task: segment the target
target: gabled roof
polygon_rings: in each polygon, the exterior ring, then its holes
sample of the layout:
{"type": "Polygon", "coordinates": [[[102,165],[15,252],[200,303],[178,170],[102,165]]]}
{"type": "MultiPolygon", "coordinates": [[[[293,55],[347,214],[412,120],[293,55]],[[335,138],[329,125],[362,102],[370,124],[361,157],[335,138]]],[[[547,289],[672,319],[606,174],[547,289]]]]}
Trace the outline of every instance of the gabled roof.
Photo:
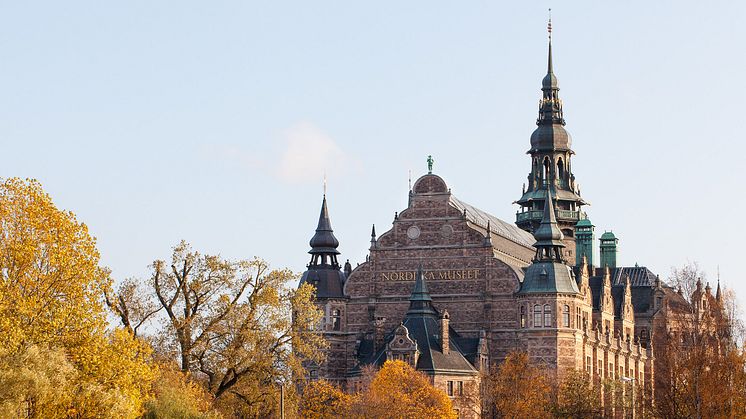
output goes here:
{"type": "MultiPolygon", "coordinates": [[[[417,343],[417,347],[420,354],[415,369],[430,374],[439,373],[467,374],[472,375],[478,373],[476,369],[467,359],[458,343],[462,339],[454,330],[449,328],[449,337],[450,349],[447,354],[443,353],[439,336],[439,320],[435,316],[417,315],[415,316],[407,316],[402,324],[408,329],[409,337],[417,343]]],[[[382,366],[386,360],[386,350],[385,346],[372,354],[373,341],[367,340],[362,342],[359,352],[362,357],[366,351],[369,355],[361,359],[359,365],[351,372],[352,376],[359,372],[362,365],[369,365],[382,366]]],[[[393,331],[384,338],[386,343],[390,342],[394,336],[393,331]]]]}

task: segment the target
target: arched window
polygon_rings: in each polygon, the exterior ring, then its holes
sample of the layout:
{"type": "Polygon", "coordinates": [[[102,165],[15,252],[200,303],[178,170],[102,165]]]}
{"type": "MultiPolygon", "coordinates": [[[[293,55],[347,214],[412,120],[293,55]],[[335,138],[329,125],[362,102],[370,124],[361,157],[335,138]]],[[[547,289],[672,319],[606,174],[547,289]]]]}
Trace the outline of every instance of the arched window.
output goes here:
{"type": "Polygon", "coordinates": [[[563,310],[563,327],[570,327],[570,309],[569,305],[564,305],[563,310]]]}
{"type": "Polygon", "coordinates": [[[534,315],[533,322],[533,326],[536,327],[541,327],[542,325],[542,310],[540,305],[535,305],[533,311],[534,315]]]}
{"type": "Polygon", "coordinates": [[[551,310],[549,305],[545,303],[544,308],[544,327],[551,327],[551,310]]]}
{"type": "Polygon", "coordinates": [[[526,324],[525,306],[520,305],[520,326],[521,328],[525,328],[526,326],[525,322],[526,324]]]}
{"type": "Polygon", "coordinates": [[[550,173],[550,162],[548,157],[545,157],[543,164],[544,166],[543,179],[545,183],[547,183],[549,179],[550,173]]]}
{"type": "Polygon", "coordinates": [[[332,330],[336,331],[340,331],[341,329],[341,321],[340,310],[336,309],[332,310],[332,317],[331,321],[332,325],[332,330]]]}
{"type": "Polygon", "coordinates": [[[563,158],[559,158],[557,164],[557,175],[559,179],[564,179],[564,163],[562,159],[563,158]]]}

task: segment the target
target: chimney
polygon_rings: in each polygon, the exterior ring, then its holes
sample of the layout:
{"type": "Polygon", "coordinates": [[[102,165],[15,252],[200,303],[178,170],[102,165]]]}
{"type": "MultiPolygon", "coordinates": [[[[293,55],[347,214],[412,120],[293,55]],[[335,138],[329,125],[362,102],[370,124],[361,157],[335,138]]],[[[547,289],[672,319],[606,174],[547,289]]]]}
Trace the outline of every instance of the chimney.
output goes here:
{"type": "Polygon", "coordinates": [[[443,310],[440,320],[441,322],[440,326],[441,342],[442,350],[443,354],[449,354],[450,349],[449,332],[449,315],[447,310],[443,310]]]}

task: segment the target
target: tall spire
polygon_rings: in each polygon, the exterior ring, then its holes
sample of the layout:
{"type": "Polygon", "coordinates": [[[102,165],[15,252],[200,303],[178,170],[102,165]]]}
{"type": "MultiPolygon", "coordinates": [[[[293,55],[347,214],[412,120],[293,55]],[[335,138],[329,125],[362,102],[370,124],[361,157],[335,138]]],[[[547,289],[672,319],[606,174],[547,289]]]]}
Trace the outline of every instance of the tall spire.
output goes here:
{"type": "Polygon", "coordinates": [[[548,46],[547,73],[542,82],[542,97],[539,108],[539,117],[537,120],[537,125],[548,125],[557,124],[566,125],[563,117],[562,102],[558,95],[559,87],[557,78],[554,74],[553,69],[552,40],[552,25],[550,16],[548,26],[548,31],[549,35],[548,46]]]}
{"type": "Polygon", "coordinates": [[[432,305],[432,299],[429,293],[424,276],[422,265],[420,264],[417,271],[414,288],[409,299],[410,305],[407,314],[431,314],[435,315],[437,314],[432,305]]]}
{"type": "Polygon", "coordinates": [[[552,30],[551,11],[551,7],[549,10],[549,16],[547,29],[548,33],[549,44],[548,55],[548,69],[547,73],[549,74],[553,74],[552,57],[552,43],[551,45],[552,37],[552,30]]]}
{"type": "Polygon", "coordinates": [[[333,266],[338,266],[336,255],[338,255],[337,247],[339,246],[339,242],[333,233],[327,205],[326,195],[324,195],[317,228],[309,243],[312,249],[308,252],[313,255],[312,257],[311,264],[314,265],[318,263],[325,264],[329,263],[333,266]],[[319,261],[319,256],[322,259],[319,261]],[[329,260],[327,263],[327,256],[329,260]]]}

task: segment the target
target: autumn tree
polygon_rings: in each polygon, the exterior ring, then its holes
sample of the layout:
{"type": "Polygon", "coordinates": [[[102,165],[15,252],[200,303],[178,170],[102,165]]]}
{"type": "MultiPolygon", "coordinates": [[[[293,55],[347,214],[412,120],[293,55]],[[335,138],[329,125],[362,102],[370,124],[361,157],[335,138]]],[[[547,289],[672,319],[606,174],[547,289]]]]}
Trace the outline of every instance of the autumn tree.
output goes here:
{"type": "Polygon", "coordinates": [[[156,302],[162,313],[156,316],[162,331],[152,339],[161,353],[178,361],[181,371],[199,377],[216,400],[216,404],[232,411],[242,407],[250,410],[243,414],[264,416],[274,408],[278,383],[291,381],[292,376],[302,375],[302,359],[321,361],[324,340],[315,330],[323,315],[313,303],[314,288],[308,284],[296,289],[288,287],[295,277],[289,270],[273,270],[261,259],[230,261],[215,255],[205,255],[192,250],[185,241],[175,247],[170,261],[157,260],[151,265],[152,275],[147,284],[137,284],[109,299],[123,323],[133,329],[156,309],[147,304],[148,298],[156,302]]]}
{"type": "Polygon", "coordinates": [[[555,387],[556,389],[551,406],[551,411],[555,417],[570,418],[595,418],[602,417],[603,411],[600,388],[593,382],[586,372],[577,370],[570,370],[563,375],[555,387]]]}
{"type": "Polygon", "coordinates": [[[377,373],[371,382],[367,391],[359,395],[353,403],[351,417],[360,418],[415,418],[419,417],[436,418],[457,418],[452,406],[451,401],[443,391],[434,387],[426,375],[417,371],[404,361],[396,361],[387,361],[377,373]]]}
{"type": "Polygon", "coordinates": [[[353,397],[347,394],[338,387],[324,380],[311,381],[303,390],[299,411],[301,418],[312,419],[328,419],[342,417],[348,417],[350,413],[353,397]]]}
{"type": "Polygon", "coordinates": [[[484,379],[484,400],[496,418],[536,418],[549,417],[551,389],[546,369],[531,363],[528,356],[525,352],[511,352],[499,366],[491,371],[484,379]]]}
{"type": "Polygon", "coordinates": [[[746,388],[743,384],[746,379],[746,360],[741,350],[735,345],[734,336],[737,331],[734,326],[739,321],[731,315],[736,309],[736,301],[726,301],[722,292],[719,298],[702,284],[703,274],[695,264],[689,264],[684,267],[672,271],[671,281],[683,290],[692,290],[677,297],[682,303],[668,302],[668,329],[659,331],[655,341],[656,369],[656,392],[655,399],[657,412],[660,416],[674,418],[695,417],[740,417],[746,415],[746,388]]]}
{"type": "Polygon", "coordinates": [[[104,298],[107,305],[114,313],[122,323],[122,326],[136,336],[140,333],[140,328],[153,318],[162,308],[161,306],[154,301],[153,296],[145,292],[137,280],[132,277],[123,281],[114,289],[105,288],[104,293],[104,298]]]}
{"type": "Polygon", "coordinates": [[[27,417],[135,417],[142,413],[142,405],[147,396],[156,371],[148,364],[150,347],[125,330],[107,331],[106,312],[100,297],[110,286],[108,271],[99,265],[99,254],[85,224],[80,223],[72,212],[59,210],[37,181],[13,179],[0,180],[0,359],[5,361],[0,367],[0,388],[15,389],[12,394],[0,394],[0,406],[8,410],[18,405],[24,411],[12,416],[27,417]],[[56,367],[60,373],[51,374],[56,367]],[[62,388],[65,397],[59,395],[62,388]]]}
{"type": "Polygon", "coordinates": [[[194,380],[189,373],[184,373],[171,362],[165,362],[160,365],[158,377],[154,383],[154,397],[145,404],[146,410],[144,419],[174,418],[193,419],[219,419],[221,415],[212,409],[212,397],[202,385],[194,380]]]}

